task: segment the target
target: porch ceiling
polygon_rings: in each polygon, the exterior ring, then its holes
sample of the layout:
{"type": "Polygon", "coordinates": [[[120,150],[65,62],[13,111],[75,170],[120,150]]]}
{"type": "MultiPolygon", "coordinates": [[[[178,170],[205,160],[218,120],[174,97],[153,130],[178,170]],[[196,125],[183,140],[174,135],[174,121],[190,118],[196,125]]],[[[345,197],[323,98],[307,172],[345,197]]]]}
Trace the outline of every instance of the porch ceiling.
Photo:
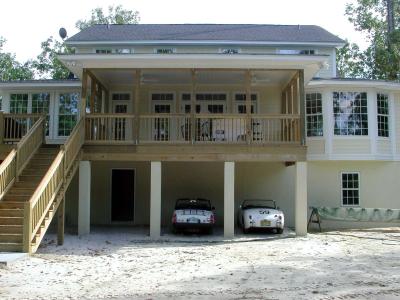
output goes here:
{"type": "Polygon", "coordinates": [[[306,84],[327,62],[330,56],[320,55],[252,55],[248,54],[232,55],[208,54],[201,55],[187,54],[167,54],[163,55],[155,54],[130,54],[112,55],[90,54],[75,54],[73,55],[63,55],[59,56],[60,60],[73,72],[80,77],[84,68],[91,69],[191,69],[221,69],[225,70],[230,69],[278,70],[304,70],[306,84]]]}
{"type": "MultiPolygon", "coordinates": [[[[141,81],[141,85],[191,85],[191,72],[188,70],[142,70],[141,81]]],[[[226,71],[198,70],[196,77],[196,84],[201,85],[243,85],[245,82],[245,72],[233,70],[231,71],[226,71]]],[[[133,85],[136,81],[136,75],[134,70],[128,69],[93,69],[91,70],[100,81],[107,86],[122,85],[133,85]]],[[[296,71],[288,70],[271,70],[269,71],[254,71],[252,74],[252,86],[284,85],[292,78],[296,71]]]]}

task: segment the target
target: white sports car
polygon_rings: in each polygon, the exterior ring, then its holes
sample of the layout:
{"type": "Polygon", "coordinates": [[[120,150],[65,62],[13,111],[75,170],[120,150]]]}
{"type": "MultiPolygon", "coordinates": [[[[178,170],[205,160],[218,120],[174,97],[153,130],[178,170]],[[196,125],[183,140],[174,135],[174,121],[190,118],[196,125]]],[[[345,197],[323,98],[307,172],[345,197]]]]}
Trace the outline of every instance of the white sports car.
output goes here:
{"type": "Polygon", "coordinates": [[[184,231],[205,231],[210,234],[215,224],[215,220],[214,207],[211,206],[211,202],[206,199],[179,199],[176,201],[175,208],[172,218],[173,232],[184,231]]]}
{"type": "Polygon", "coordinates": [[[238,222],[244,233],[248,232],[252,229],[260,228],[261,229],[274,229],[277,233],[282,234],[284,227],[284,215],[282,211],[276,205],[275,200],[245,200],[240,206],[238,218],[238,222]]]}

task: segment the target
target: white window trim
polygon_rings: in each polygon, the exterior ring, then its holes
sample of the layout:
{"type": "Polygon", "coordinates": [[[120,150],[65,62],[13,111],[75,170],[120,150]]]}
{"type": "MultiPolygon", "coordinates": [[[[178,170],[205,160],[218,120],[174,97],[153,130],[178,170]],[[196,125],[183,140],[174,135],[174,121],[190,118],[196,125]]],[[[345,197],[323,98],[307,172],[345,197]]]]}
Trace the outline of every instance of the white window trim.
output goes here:
{"type": "Polygon", "coordinates": [[[391,112],[390,93],[378,90],[376,92],[375,107],[376,105],[375,109],[376,117],[375,115],[376,121],[376,139],[386,141],[391,139],[393,133],[391,129],[391,117],[392,113],[391,112]],[[388,129],[388,137],[380,136],[379,135],[378,120],[378,116],[380,115],[385,116],[381,114],[378,114],[378,96],[379,94],[388,96],[387,97],[388,111],[387,118],[388,116],[388,122],[387,124],[389,128],[388,129]]]}
{"type": "Polygon", "coordinates": [[[170,104],[171,106],[171,113],[175,113],[176,103],[176,92],[174,91],[150,91],[148,97],[149,98],[148,105],[148,110],[150,113],[154,113],[154,105],[157,104],[170,104]],[[166,100],[152,100],[152,96],[155,94],[171,94],[173,95],[173,99],[172,101],[166,100]]]}
{"type": "Polygon", "coordinates": [[[242,49],[238,47],[222,47],[224,48],[219,48],[218,51],[219,54],[230,55],[240,54],[242,53],[242,49]],[[223,53],[224,50],[228,50],[226,49],[231,49],[236,50],[239,52],[237,53],[223,53]]]}
{"type": "MultiPolygon", "coordinates": [[[[358,171],[341,171],[339,174],[340,192],[341,203],[341,207],[360,207],[361,205],[361,179],[360,172],[358,171]],[[353,204],[352,205],[348,204],[343,204],[343,187],[342,174],[358,174],[358,201],[359,203],[357,205],[353,204]]],[[[353,188],[353,190],[357,190],[355,189],[353,188]]]]}
{"type": "Polygon", "coordinates": [[[323,93],[319,91],[313,92],[315,91],[310,92],[308,90],[305,94],[305,111],[306,109],[305,116],[305,120],[306,134],[306,138],[313,139],[324,139],[325,137],[325,124],[324,118],[325,120],[324,112],[324,108],[323,93]],[[321,115],[322,117],[322,136],[308,136],[308,126],[307,117],[310,116],[315,116],[317,115],[321,115]],[[306,95],[308,94],[320,94],[321,96],[321,113],[313,114],[307,114],[307,104],[306,95]]]}
{"type": "MultiPolygon", "coordinates": [[[[236,99],[236,95],[241,94],[246,94],[246,92],[244,91],[234,91],[232,94],[232,98],[231,100],[234,106],[234,113],[239,113],[238,110],[238,106],[246,103],[246,101],[237,101],[236,99]]],[[[256,96],[256,100],[252,101],[254,100],[251,101],[252,105],[255,104],[255,107],[254,114],[258,114],[259,112],[259,111],[260,92],[256,91],[255,92],[251,92],[251,95],[255,94],[256,96]]]]}

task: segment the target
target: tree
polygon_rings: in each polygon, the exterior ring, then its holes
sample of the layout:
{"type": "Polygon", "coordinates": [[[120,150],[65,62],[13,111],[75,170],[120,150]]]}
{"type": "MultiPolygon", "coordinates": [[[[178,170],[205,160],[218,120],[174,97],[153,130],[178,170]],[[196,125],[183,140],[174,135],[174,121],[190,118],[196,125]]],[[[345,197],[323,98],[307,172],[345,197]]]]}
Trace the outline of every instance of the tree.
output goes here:
{"type": "MultiPolygon", "coordinates": [[[[72,49],[65,45],[63,41],[58,40],[51,36],[45,41],[41,43],[42,52],[38,55],[36,59],[32,64],[38,75],[42,78],[63,79],[70,78],[71,74],[69,70],[64,66],[58,58],[58,54],[68,54],[73,53],[72,49]]],[[[105,14],[102,8],[96,8],[91,11],[91,17],[87,20],[80,20],[76,22],[76,28],[82,30],[96,24],[137,24],[139,20],[139,13],[136,11],[126,10],[120,5],[118,6],[108,6],[108,14],[105,14]]]]}
{"type": "Polygon", "coordinates": [[[33,79],[34,73],[31,68],[31,62],[29,61],[22,64],[16,60],[15,54],[3,52],[3,48],[6,41],[3,37],[0,36],[0,81],[21,80],[33,79]]]}
{"type": "MultiPolygon", "coordinates": [[[[363,67],[363,71],[359,75],[366,78],[392,80],[400,80],[400,30],[399,26],[400,14],[400,5],[398,0],[357,0],[356,3],[347,4],[345,13],[348,17],[349,21],[353,23],[355,29],[366,34],[369,44],[367,49],[358,53],[359,63],[363,67]]],[[[348,47],[342,51],[352,51],[348,47]]],[[[343,59],[344,54],[337,59],[343,59]]],[[[343,63],[343,61],[338,60],[338,63],[343,63]]],[[[351,56],[354,54],[350,53],[347,55],[351,56]]]]}
{"type": "Polygon", "coordinates": [[[81,20],[77,21],[75,25],[77,29],[82,30],[96,24],[137,24],[140,19],[138,11],[133,11],[124,9],[121,5],[116,6],[108,6],[108,15],[105,15],[102,8],[99,7],[92,10],[90,19],[86,20],[81,20]]]}

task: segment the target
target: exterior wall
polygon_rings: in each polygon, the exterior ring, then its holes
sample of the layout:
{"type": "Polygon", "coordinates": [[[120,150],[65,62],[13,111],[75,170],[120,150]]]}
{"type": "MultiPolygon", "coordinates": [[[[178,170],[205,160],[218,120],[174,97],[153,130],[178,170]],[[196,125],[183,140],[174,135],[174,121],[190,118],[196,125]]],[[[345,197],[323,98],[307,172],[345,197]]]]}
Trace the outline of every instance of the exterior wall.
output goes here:
{"type": "MultiPolygon", "coordinates": [[[[308,202],[309,206],[318,206],[341,207],[341,184],[340,173],[344,171],[360,173],[360,207],[369,208],[400,208],[398,197],[400,193],[400,187],[397,182],[400,171],[400,162],[376,162],[337,161],[333,162],[308,162],[308,202]]],[[[322,229],[335,228],[356,228],[367,227],[390,226],[399,226],[399,223],[380,223],[360,222],[356,223],[348,222],[329,221],[323,220],[322,229]]]]}
{"type": "Polygon", "coordinates": [[[396,93],[393,95],[394,101],[393,105],[394,117],[394,121],[391,123],[395,129],[395,135],[394,133],[395,141],[395,152],[398,160],[400,157],[400,93],[396,93]]]}

